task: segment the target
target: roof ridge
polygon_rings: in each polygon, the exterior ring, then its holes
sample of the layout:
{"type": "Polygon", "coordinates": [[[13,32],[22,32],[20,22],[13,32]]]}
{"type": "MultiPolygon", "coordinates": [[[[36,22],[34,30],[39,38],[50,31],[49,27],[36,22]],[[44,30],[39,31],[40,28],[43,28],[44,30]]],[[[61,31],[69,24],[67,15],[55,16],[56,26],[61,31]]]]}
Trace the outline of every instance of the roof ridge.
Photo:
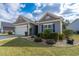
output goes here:
{"type": "Polygon", "coordinates": [[[21,15],[19,15],[18,18],[23,18],[25,21],[32,22],[32,20],[25,16],[21,15]]]}
{"type": "Polygon", "coordinates": [[[60,16],[59,16],[53,13],[48,11],[49,12],[45,12],[40,18],[39,20],[40,22],[42,18],[46,16],[46,14],[50,15],[51,17],[60,18],[62,17],[60,16]]]}

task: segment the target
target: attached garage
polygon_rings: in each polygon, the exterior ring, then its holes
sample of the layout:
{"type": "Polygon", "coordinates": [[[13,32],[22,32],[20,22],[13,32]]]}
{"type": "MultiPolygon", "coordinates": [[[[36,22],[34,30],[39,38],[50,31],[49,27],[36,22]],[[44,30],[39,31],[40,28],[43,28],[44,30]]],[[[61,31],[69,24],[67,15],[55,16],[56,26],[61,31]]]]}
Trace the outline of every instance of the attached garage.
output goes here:
{"type": "Polygon", "coordinates": [[[20,15],[14,23],[15,29],[15,35],[30,35],[30,29],[31,25],[30,25],[32,21],[29,19],[25,17],[20,15]]]}
{"type": "Polygon", "coordinates": [[[27,25],[22,25],[18,26],[19,25],[15,26],[15,34],[18,35],[25,35],[25,32],[29,32],[27,30],[27,25]]]}

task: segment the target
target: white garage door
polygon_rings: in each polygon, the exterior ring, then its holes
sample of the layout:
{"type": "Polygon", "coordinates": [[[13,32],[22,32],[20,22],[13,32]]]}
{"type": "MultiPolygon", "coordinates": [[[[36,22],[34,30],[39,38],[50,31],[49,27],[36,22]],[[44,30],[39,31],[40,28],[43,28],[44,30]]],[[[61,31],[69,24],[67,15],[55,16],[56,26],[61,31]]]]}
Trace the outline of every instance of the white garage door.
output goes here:
{"type": "Polygon", "coordinates": [[[25,32],[27,32],[27,25],[22,25],[18,26],[15,26],[15,34],[18,35],[25,35],[25,32]]]}

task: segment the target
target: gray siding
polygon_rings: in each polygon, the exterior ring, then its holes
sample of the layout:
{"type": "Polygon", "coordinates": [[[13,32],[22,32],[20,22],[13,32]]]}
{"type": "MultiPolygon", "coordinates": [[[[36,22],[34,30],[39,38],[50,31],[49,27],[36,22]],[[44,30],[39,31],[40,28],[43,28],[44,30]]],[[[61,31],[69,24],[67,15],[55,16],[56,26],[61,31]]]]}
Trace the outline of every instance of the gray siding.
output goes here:
{"type": "Polygon", "coordinates": [[[55,22],[55,32],[60,32],[60,25],[61,27],[60,23],[61,22],[55,22]]]}
{"type": "MultiPolygon", "coordinates": [[[[55,24],[55,32],[60,32],[61,30],[60,31],[61,27],[60,22],[56,21],[58,22],[51,22],[53,23],[51,24],[52,26],[52,32],[53,30],[53,26],[52,24],[54,24],[55,24]]],[[[38,26],[38,33],[41,33],[42,32],[42,28],[40,24],[38,26]]],[[[43,25],[46,24],[50,24],[48,23],[43,23],[43,25]]],[[[43,29],[44,31],[44,28],[43,29]]]]}

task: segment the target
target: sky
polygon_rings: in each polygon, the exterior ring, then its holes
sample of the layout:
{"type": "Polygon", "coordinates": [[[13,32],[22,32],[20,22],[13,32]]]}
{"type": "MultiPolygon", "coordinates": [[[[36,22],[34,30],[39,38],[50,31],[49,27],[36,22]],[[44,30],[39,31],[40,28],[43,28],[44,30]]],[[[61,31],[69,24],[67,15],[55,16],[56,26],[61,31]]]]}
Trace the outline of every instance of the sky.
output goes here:
{"type": "Polygon", "coordinates": [[[34,20],[32,21],[39,20],[42,15],[46,12],[50,12],[59,16],[62,16],[66,21],[66,19],[70,21],[71,22],[75,20],[77,18],[79,18],[79,4],[77,3],[0,3],[0,20],[3,21],[11,22],[15,22],[18,16],[21,15],[22,15],[28,18],[34,20]]]}

